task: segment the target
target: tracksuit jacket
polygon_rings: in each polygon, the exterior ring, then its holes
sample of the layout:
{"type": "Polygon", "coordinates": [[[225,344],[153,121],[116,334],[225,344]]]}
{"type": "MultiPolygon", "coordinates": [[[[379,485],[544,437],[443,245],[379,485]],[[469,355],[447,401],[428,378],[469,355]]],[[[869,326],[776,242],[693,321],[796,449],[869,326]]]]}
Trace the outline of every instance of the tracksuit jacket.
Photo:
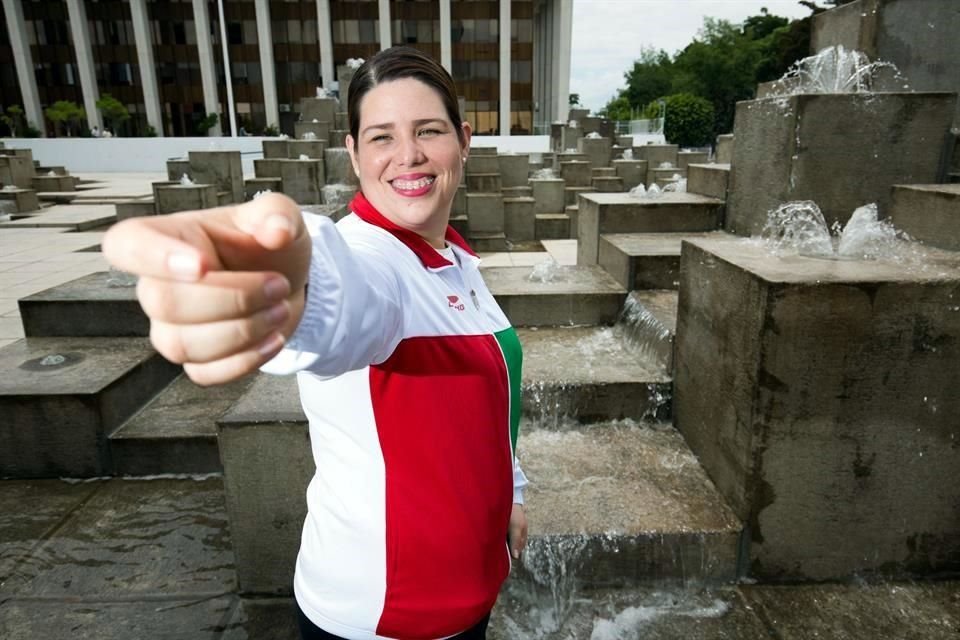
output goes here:
{"type": "Polygon", "coordinates": [[[430,639],[449,637],[468,629],[489,612],[511,567],[506,537],[513,502],[522,502],[522,487],[527,483],[514,457],[520,411],[521,348],[516,333],[483,282],[478,268],[479,260],[453,228],[446,230],[447,249],[439,252],[418,235],[392,224],[359,193],[349,206],[353,212],[334,225],[329,219],[305,214],[313,241],[306,309],[300,325],[281,353],[262,368],[269,373],[297,373],[301,400],[308,418],[316,472],[307,489],[308,510],[293,584],[298,604],[310,620],[330,634],[358,640],[377,638],[430,639]]]}

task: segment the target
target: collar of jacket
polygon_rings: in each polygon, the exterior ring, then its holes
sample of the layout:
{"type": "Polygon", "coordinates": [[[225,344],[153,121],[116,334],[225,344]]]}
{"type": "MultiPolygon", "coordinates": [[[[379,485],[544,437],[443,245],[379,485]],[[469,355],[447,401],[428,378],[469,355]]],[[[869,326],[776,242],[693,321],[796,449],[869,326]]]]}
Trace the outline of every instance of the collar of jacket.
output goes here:
{"type": "MultiPolygon", "coordinates": [[[[451,262],[445,258],[422,237],[418,234],[395,224],[380,213],[365,197],[361,192],[357,192],[349,206],[350,210],[366,222],[384,229],[393,235],[417,255],[425,267],[434,269],[452,266],[451,262]]],[[[457,231],[448,225],[445,234],[445,240],[467,252],[470,256],[477,257],[475,253],[457,231]]]]}

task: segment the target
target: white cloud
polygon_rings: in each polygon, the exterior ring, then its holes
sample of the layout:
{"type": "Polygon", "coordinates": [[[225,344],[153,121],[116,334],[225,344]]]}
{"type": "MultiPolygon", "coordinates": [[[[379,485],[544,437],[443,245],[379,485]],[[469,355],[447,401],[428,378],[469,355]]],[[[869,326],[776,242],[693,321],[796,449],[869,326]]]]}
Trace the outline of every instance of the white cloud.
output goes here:
{"type": "Polygon", "coordinates": [[[809,15],[811,11],[794,0],[574,0],[573,33],[570,91],[580,94],[581,104],[597,111],[625,85],[624,74],[645,47],[665,50],[672,55],[689,44],[703,25],[704,17],[720,18],[737,23],[752,15],[759,15],[764,6],[773,14],[793,19],[809,15]]]}

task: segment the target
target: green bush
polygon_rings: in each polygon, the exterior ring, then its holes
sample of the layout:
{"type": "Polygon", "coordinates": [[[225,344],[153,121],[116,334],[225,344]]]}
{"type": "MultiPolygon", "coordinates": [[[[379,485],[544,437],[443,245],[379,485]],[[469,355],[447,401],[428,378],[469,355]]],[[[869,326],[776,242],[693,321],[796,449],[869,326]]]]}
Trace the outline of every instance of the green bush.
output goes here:
{"type": "Polygon", "coordinates": [[[146,137],[157,137],[158,133],[156,129],[153,125],[147,124],[144,135],[146,137]]]}
{"type": "Polygon", "coordinates": [[[272,137],[280,136],[280,132],[277,126],[272,124],[265,127],[263,131],[263,136],[272,137]]]}
{"type": "Polygon", "coordinates": [[[204,116],[197,124],[197,133],[200,135],[208,135],[210,129],[216,125],[219,119],[217,114],[212,113],[204,116]]]}
{"type": "MultiPolygon", "coordinates": [[[[714,108],[709,100],[687,93],[682,93],[665,97],[666,109],[664,128],[664,136],[669,143],[678,145],[682,147],[694,147],[705,146],[711,143],[714,123],[714,108]]],[[[654,118],[659,115],[660,105],[655,100],[647,106],[646,113],[652,114],[654,118]]]]}

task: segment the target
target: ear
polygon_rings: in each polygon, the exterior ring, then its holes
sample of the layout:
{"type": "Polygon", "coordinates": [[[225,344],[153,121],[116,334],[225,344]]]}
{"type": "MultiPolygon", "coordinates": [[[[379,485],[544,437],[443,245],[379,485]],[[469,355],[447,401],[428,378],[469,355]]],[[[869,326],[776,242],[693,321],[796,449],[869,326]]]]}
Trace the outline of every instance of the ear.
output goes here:
{"type": "Polygon", "coordinates": [[[461,155],[465,160],[469,152],[470,145],[472,134],[472,127],[465,119],[461,124],[463,135],[463,143],[461,151],[462,151],[461,155]]]}
{"type": "Polygon", "coordinates": [[[345,137],[345,143],[355,174],[359,179],[360,173],[356,152],[356,143],[351,134],[347,134],[345,137]]]}

